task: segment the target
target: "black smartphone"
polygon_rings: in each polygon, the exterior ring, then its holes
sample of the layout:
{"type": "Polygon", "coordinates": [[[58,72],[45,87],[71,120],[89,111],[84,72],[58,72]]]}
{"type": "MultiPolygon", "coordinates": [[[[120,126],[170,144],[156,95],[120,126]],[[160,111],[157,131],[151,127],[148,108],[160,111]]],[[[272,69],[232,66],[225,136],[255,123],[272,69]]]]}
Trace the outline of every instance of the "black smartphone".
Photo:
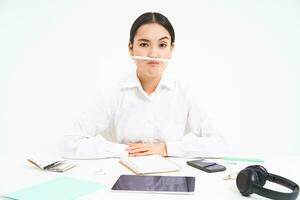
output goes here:
{"type": "Polygon", "coordinates": [[[226,169],[226,167],[222,165],[218,164],[214,162],[209,162],[202,160],[190,160],[192,161],[187,161],[187,165],[189,165],[196,168],[204,171],[209,173],[216,172],[225,171],[226,169]]]}

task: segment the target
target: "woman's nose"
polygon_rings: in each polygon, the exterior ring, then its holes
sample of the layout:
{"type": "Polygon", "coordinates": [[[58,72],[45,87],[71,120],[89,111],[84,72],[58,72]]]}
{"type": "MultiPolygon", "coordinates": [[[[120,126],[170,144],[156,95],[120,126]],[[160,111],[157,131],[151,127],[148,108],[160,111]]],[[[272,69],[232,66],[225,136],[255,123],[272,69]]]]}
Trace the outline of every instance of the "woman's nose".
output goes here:
{"type": "Polygon", "coordinates": [[[150,49],[150,50],[148,54],[148,57],[154,58],[158,58],[159,56],[158,55],[159,53],[157,48],[153,47],[151,48],[150,49]]]}

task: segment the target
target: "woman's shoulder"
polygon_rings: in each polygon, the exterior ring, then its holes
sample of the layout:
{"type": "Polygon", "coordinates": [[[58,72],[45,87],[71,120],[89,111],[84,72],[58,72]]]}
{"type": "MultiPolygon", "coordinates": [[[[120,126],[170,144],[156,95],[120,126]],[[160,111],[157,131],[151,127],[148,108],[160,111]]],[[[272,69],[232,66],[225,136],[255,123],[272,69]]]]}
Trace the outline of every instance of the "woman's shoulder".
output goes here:
{"type": "Polygon", "coordinates": [[[100,98],[102,98],[104,97],[107,101],[112,103],[118,101],[123,95],[126,90],[126,89],[131,87],[135,84],[134,81],[135,81],[133,72],[130,74],[126,75],[121,77],[117,82],[113,84],[99,92],[98,92],[97,96],[100,98]]]}
{"type": "Polygon", "coordinates": [[[175,89],[176,93],[181,96],[189,99],[190,98],[193,96],[193,92],[191,88],[188,83],[181,79],[176,77],[174,77],[174,81],[175,89]]]}
{"type": "Polygon", "coordinates": [[[175,86],[176,96],[189,104],[196,105],[202,105],[201,96],[202,95],[200,90],[199,87],[191,82],[190,80],[182,79],[183,78],[179,76],[179,77],[177,76],[175,80],[175,86]]]}

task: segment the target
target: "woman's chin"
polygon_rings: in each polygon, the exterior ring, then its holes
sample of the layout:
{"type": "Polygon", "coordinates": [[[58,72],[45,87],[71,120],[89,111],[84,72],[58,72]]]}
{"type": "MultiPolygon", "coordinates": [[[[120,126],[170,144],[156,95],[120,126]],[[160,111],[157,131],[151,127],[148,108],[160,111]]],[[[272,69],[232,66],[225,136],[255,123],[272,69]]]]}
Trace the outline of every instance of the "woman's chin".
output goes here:
{"type": "Polygon", "coordinates": [[[150,70],[147,72],[147,76],[150,78],[156,78],[161,77],[162,73],[162,71],[160,70],[150,70]]]}
{"type": "Polygon", "coordinates": [[[141,70],[137,73],[139,74],[150,79],[154,79],[159,78],[161,77],[164,70],[163,68],[159,67],[150,67],[152,68],[143,69],[145,70],[141,70]]]}

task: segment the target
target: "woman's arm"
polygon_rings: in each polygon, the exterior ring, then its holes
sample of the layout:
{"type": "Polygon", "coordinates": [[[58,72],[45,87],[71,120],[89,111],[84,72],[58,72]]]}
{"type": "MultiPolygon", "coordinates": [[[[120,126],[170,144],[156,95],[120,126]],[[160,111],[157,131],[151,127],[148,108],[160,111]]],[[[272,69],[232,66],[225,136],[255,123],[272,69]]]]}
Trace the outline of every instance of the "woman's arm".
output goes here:
{"type": "Polygon", "coordinates": [[[189,98],[188,104],[189,104],[188,112],[187,127],[185,135],[178,141],[171,141],[167,142],[167,152],[168,156],[189,157],[209,157],[222,156],[227,150],[227,148],[225,140],[218,129],[214,125],[209,117],[198,107],[196,98],[189,98]]]}
{"type": "Polygon", "coordinates": [[[113,133],[109,132],[113,119],[113,115],[115,107],[116,106],[113,97],[106,98],[104,95],[98,97],[89,109],[84,113],[81,116],[73,126],[61,140],[59,146],[60,154],[64,157],[70,159],[93,159],[109,157],[120,157],[129,153],[126,151],[127,145],[115,143],[113,133]],[[102,136],[105,131],[106,133],[106,137],[102,136]]]}

